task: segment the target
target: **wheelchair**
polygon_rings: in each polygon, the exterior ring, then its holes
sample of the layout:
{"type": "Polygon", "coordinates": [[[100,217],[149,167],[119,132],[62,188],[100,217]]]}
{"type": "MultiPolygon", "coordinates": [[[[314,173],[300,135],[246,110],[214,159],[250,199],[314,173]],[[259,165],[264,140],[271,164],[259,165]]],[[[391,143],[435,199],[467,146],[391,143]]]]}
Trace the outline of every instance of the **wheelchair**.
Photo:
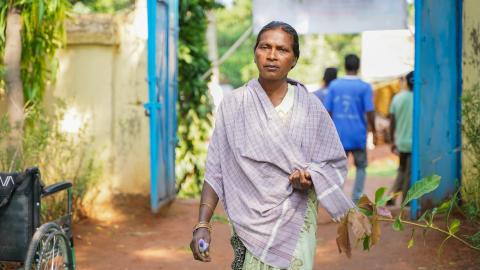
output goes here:
{"type": "Polygon", "coordinates": [[[56,183],[45,187],[42,182],[39,169],[34,167],[18,173],[0,173],[0,270],[3,262],[17,263],[18,270],[35,270],[50,269],[75,270],[75,261],[71,226],[72,220],[72,182],[66,182],[56,183]],[[66,211],[65,215],[53,221],[41,224],[41,202],[43,198],[55,194],[61,191],[66,191],[67,199],[66,211]]]}

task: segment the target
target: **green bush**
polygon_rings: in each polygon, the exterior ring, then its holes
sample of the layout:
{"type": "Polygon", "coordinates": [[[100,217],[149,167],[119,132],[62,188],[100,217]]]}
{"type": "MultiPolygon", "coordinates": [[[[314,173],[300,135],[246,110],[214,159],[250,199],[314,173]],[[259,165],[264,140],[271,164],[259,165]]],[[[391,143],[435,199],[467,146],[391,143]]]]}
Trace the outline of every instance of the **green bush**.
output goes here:
{"type": "Polygon", "coordinates": [[[74,6],[73,11],[75,12],[81,10],[86,13],[113,13],[119,11],[123,9],[130,8],[135,5],[135,0],[69,0],[74,6]]]}
{"type": "Polygon", "coordinates": [[[462,120],[463,142],[463,170],[462,197],[465,203],[465,211],[469,217],[480,219],[480,119],[477,114],[480,110],[480,85],[478,84],[471,89],[466,89],[463,94],[462,101],[462,120]]]}
{"type": "Polygon", "coordinates": [[[207,83],[210,78],[202,79],[202,75],[209,70],[211,66],[206,49],[207,11],[219,7],[213,0],[181,0],[180,5],[179,62],[179,83],[179,94],[177,106],[178,116],[178,135],[179,141],[176,151],[176,167],[177,189],[180,197],[194,197],[199,195],[203,182],[205,161],[206,163],[207,144],[212,124],[212,104],[209,96],[207,83]]]}
{"type": "MultiPolygon", "coordinates": [[[[43,182],[47,185],[66,180],[73,181],[73,196],[74,216],[78,218],[84,216],[83,205],[83,197],[89,189],[100,178],[102,171],[102,166],[95,158],[95,153],[88,147],[94,139],[87,135],[85,127],[81,128],[78,133],[70,134],[63,132],[60,125],[64,115],[64,106],[59,106],[54,113],[48,114],[44,110],[31,108],[26,111],[26,120],[27,124],[23,133],[22,149],[16,149],[9,146],[9,139],[13,131],[9,125],[6,115],[0,118],[0,171],[23,171],[25,168],[35,166],[39,168],[42,175],[43,182]]],[[[43,216],[48,219],[53,216],[58,216],[64,204],[64,196],[59,196],[42,203],[43,216]]]]}

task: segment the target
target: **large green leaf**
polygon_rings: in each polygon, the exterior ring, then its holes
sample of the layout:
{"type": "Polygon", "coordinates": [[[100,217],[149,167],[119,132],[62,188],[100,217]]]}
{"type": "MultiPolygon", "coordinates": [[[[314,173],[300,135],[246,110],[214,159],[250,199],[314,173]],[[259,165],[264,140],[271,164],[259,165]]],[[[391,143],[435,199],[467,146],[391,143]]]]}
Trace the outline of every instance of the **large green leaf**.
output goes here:
{"type": "Polygon", "coordinates": [[[439,186],[441,177],[437,175],[433,175],[424,178],[417,182],[410,188],[404,201],[402,204],[402,208],[406,206],[409,202],[415,199],[417,199],[426,194],[431,192],[437,188],[439,186]]]}
{"type": "Polygon", "coordinates": [[[382,198],[386,190],[386,188],[384,187],[380,187],[382,188],[377,189],[375,193],[375,203],[378,204],[378,203],[382,198]]]}
{"type": "Polygon", "coordinates": [[[390,200],[397,196],[400,193],[394,193],[396,194],[391,194],[384,196],[381,197],[377,203],[376,201],[376,205],[380,207],[384,207],[387,203],[390,200]]]}

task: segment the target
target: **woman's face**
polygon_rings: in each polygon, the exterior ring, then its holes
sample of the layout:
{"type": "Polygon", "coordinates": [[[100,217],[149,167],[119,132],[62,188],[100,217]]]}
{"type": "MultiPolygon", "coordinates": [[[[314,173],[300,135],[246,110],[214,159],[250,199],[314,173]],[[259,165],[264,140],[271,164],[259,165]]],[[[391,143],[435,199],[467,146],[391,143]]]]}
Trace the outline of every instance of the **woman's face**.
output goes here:
{"type": "Polygon", "coordinates": [[[284,79],[287,77],[288,73],[295,65],[297,60],[293,51],[293,38],[287,33],[280,28],[269,30],[262,33],[258,44],[255,50],[255,62],[259,71],[260,78],[269,81],[275,81],[284,79]]]}

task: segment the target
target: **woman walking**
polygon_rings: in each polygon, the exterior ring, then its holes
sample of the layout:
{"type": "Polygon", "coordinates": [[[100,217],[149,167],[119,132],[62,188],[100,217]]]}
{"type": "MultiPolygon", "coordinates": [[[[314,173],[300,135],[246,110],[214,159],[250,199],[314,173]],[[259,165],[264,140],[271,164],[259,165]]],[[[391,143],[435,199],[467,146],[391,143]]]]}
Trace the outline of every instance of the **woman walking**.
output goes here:
{"type": "Polygon", "coordinates": [[[342,191],[343,184],[347,171],[347,162],[345,154],[332,121],[318,98],[308,92],[301,83],[287,78],[289,71],[294,68],[300,55],[298,37],[294,28],[284,22],[271,22],[262,28],[258,35],[254,49],[256,63],[259,73],[258,79],[254,79],[225,97],[218,110],[214,132],[209,145],[198,223],[194,228],[191,248],[195,259],[206,262],[211,260],[208,246],[211,240],[211,227],[209,221],[217,204],[220,200],[233,228],[232,244],[235,256],[231,269],[257,270],[264,269],[312,269],[316,242],[315,234],[316,230],[317,201],[327,210],[334,220],[338,220],[356,206],[342,191]]]}

